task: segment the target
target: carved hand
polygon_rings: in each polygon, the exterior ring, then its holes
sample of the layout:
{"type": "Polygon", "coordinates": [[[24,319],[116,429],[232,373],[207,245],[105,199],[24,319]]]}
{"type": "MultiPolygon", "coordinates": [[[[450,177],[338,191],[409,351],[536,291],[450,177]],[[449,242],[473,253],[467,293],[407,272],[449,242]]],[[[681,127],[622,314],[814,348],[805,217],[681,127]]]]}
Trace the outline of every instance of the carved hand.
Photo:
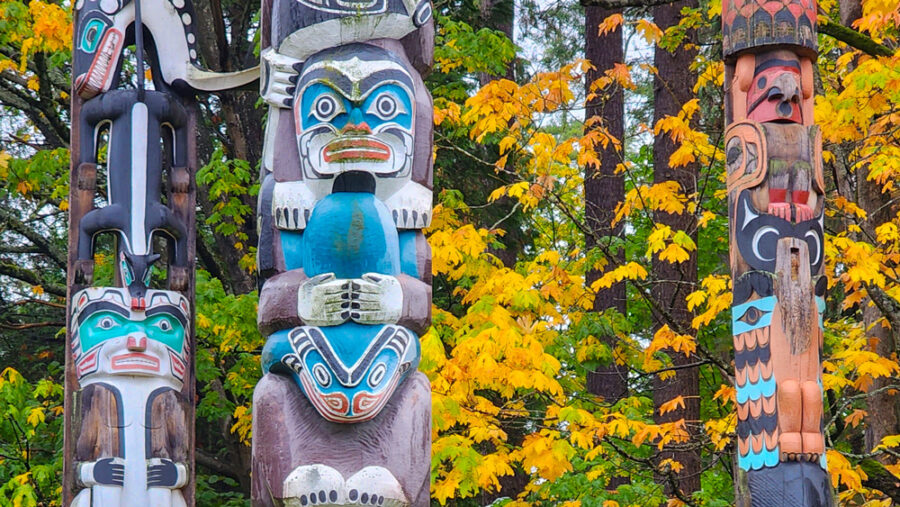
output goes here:
{"type": "Polygon", "coordinates": [[[354,279],[352,284],[351,303],[349,307],[351,319],[362,324],[376,324],[395,323],[400,319],[403,306],[403,293],[399,280],[392,276],[374,273],[367,273],[360,279],[354,279]]]}
{"type": "Polygon", "coordinates": [[[124,459],[116,457],[117,458],[106,458],[91,462],[80,463],[78,467],[78,479],[85,487],[89,487],[97,485],[109,485],[122,486],[124,482],[124,467],[125,463],[124,459]]]}
{"type": "Polygon", "coordinates": [[[187,481],[187,469],[185,465],[173,462],[172,460],[161,458],[154,458],[147,461],[147,487],[161,487],[173,489],[179,488],[185,485],[187,481]]]}
{"type": "Polygon", "coordinates": [[[336,279],[333,273],[328,273],[315,276],[304,281],[298,290],[298,315],[307,325],[318,326],[328,326],[339,325],[350,318],[349,303],[351,297],[350,290],[351,281],[344,279],[336,279]]]}

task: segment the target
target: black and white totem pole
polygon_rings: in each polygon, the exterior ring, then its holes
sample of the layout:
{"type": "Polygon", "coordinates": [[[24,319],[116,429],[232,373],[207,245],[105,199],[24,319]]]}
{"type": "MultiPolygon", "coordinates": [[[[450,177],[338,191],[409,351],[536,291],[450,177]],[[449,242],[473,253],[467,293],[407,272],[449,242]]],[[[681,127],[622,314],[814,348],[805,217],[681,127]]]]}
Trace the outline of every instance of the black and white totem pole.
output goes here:
{"type": "Polygon", "coordinates": [[[244,86],[259,77],[257,69],[227,74],[204,71],[198,64],[193,8],[189,0],[78,0],[75,6],[73,69],[67,337],[63,503],[67,506],[193,506],[194,390],[193,359],[194,227],[196,151],[194,93],[244,86]],[[108,286],[94,286],[95,241],[100,233],[111,233],[115,242],[115,282],[108,286]],[[136,58],[132,77],[121,69],[132,44],[136,58]],[[151,64],[153,90],[145,89],[145,57],[151,64]]]}
{"type": "Polygon", "coordinates": [[[258,263],[261,280],[258,325],[267,340],[262,357],[264,376],[254,391],[252,488],[253,506],[334,505],[429,506],[431,423],[430,383],[416,368],[420,358],[419,336],[431,324],[431,252],[421,230],[431,223],[433,104],[421,78],[431,65],[434,30],[430,0],[263,0],[261,90],[269,109],[261,174],[258,263]]]}

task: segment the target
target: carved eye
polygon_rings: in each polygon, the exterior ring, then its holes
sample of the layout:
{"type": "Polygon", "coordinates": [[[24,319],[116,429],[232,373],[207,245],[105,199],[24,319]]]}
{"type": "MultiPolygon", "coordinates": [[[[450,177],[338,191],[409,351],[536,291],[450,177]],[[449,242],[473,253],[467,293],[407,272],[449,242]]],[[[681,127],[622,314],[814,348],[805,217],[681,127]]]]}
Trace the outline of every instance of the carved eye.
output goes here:
{"type": "Polygon", "coordinates": [[[380,384],[384,377],[386,372],[386,367],[385,363],[378,363],[373,369],[367,381],[368,385],[373,388],[374,388],[380,384]]]}
{"type": "Polygon", "coordinates": [[[765,315],[770,312],[760,310],[756,307],[750,306],[745,312],[738,320],[752,326],[758,323],[762,318],[765,315]]]}
{"type": "Polygon", "coordinates": [[[396,97],[389,93],[385,92],[377,96],[365,113],[374,115],[383,120],[389,120],[399,115],[407,112],[404,106],[400,103],[396,97]]]}
{"type": "Polygon", "coordinates": [[[173,327],[171,323],[167,320],[163,319],[155,323],[156,327],[165,332],[167,332],[173,329],[173,327]]]}
{"type": "Polygon", "coordinates": [[[319,120],[325,122],[329,121],[339,114],[345,111],[342,102],[332,94],[326,93],[316,98],[312,108],[313,115],[319,120]]]}
{"type": "Polygon", "coordinates": [[[98,327],[104,330],[109,330],[116,326],[115,320],[108,316],[102,318],[98,323],[98,327]]]}
{"type": "Polygon", "coordinates": [[[120,262],[120,266],[123,280],[126,286],[131,285],[134,280],[134,277],[131,269],[127,262],[123,258],[120,262]]]}
{"type": "Polygon", "coordinates": [[[148,266],[145,274],[143,280],[144,285],[148,285],[149,287],[152,276],[152,272],[153,270],[152,266],[148,266]]]}
{"type": "Polygon", "coordinates": [[[757,84],[759,89],[763,89],[766,87],[767,81],[766,77],[760,77],[757,84]]]}
{"type": "Polygon", "coordinates": [[[321,364],[317,364],[312,368],[312,372],[315,379],[323,388],[328,388],[331,384],[331,376],[325,367],[321,364]]]}

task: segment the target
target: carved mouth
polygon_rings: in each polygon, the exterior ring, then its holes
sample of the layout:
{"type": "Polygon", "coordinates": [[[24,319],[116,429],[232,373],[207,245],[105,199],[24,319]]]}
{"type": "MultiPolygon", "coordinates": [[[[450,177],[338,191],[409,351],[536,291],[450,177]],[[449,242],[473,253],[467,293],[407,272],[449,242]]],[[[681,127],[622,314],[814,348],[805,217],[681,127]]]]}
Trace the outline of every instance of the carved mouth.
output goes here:
{"type": "Polygon", "coordinates": [[[106,33],[89,70],[76,78],[76,90],[78,94],[86,98],[91,97],[101,92],[106,84],[120,50],[123,39],[121,33],[115,29],[110,29],[106,33]]]}
{"type": "Polygon", "coordinates": [[[324,149],[323,158],[325,162],[330,163],[369,161],[383,162],[388,160],[391,154],[390,147],[384,143],[375,140],[368,137],[340,137],[327,145],[324,149]]]}
{"type": "Polygon", "coordinates": [[[141,370],[146,371],[159,372],[160,368],[160,362],[158,358],[146,354],[138,353],[130,353],[113,357],[111,363],[111,367],[113,371],[122,370],[141,370]]]}

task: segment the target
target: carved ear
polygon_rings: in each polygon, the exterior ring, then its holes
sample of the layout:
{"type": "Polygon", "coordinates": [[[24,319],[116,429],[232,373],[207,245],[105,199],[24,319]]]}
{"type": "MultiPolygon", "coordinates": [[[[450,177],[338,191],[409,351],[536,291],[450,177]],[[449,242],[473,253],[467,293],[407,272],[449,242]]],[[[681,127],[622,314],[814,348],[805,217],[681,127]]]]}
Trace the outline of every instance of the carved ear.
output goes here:
{"type": "Polygon", "coordinates": [[[756,57],[752,54],[746,54],[739,57],[735,65],[734,75],[732,83],[731,92],[732,115],[735,122],[746,119],[747,115],[747,94],[752,84],[754,75],[756,57]]]}
{"type": "Polygon", "coordinates": [[[149,254],[151,255],[147,255],[147,266],[149,266],[156,262],[161,256],[160,254],[149,254]]]}
{"type": "Polygon", "coordinates": [[[762,130],[760,124],[752,121],[744,121],[732,124],[726,131],[725,135],[727,179],[728,193],[734,195],[744,189],[760,185],[766,177],[766,163],[768,158],[765,134],[762,130]]]}

